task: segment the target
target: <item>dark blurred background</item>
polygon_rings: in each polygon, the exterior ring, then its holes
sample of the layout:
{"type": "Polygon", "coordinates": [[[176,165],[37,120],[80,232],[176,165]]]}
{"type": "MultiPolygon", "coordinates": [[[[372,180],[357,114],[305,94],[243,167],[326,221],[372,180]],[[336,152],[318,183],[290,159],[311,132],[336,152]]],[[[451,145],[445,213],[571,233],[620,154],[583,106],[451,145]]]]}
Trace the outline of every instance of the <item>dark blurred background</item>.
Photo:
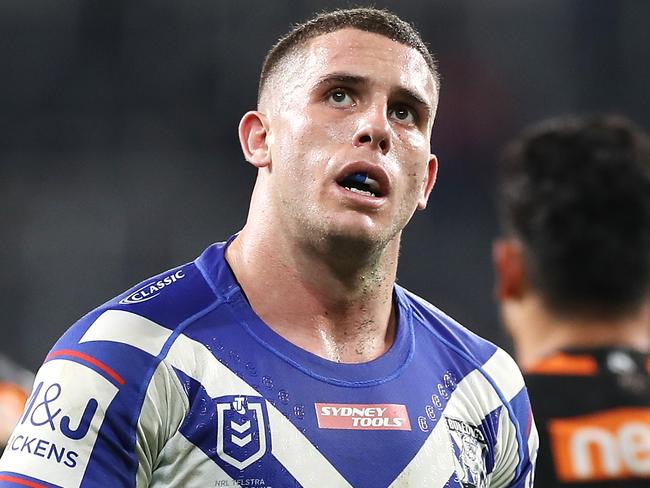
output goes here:
{"type": "MultiPolygon", "coordinates": [[[[144,278],[194,258],[209,243],[223,239],[243,226],[255,174],[240,153],[236,129],[241,114],[254,107],[258,74],[266,50],[292,23],[307,19],[313,12],[336,6],[350,6],[350,2],[298,1],[139,0],[0,0],[0,308],[2,332],[0,351],[35,369],[58,336],[82,314],[144,278]]],[[[494,164],[502,145],[526,124],[540,118],[570,112],[612,111],[629,115],[648,130],[650,124],[650,0],[598,0],[402,0],[397,2],[375,1],[415,23],[438,58],[444,81],[432,145],[442,164],[428,211],[419,213],[405,233],[398,281],[442,308],[470,328],[508,348],[492,297],[491,239],[498,233],[493,202],[494,164]]]]}

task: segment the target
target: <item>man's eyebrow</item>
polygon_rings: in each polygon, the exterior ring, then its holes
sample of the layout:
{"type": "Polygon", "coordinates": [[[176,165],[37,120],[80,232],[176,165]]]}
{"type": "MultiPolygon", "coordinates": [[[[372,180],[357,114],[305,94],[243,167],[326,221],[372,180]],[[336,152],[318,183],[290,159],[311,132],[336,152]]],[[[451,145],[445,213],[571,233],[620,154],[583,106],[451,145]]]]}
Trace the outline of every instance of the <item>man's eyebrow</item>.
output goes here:
{"type": "Polygon", "coordinates": [[[419,106],[422,109],[426,111],[429,118],[431,117],[433,110],[431,104],[427,101],[420,95],[414,91],[409,89],[400,87],[394,90],[394,94],[401,98],[406,100],[409,103],[415,106],[419,106]]]}
{"type": "Polygon", "coordinates": [[[348,85],[360,85],[368,83],[368,79],[365,77],[344,72],[335,72],[333,73],[329,73],[321,77],[317,80],[315,84],[315,88],[340,83],[348,85]]]}

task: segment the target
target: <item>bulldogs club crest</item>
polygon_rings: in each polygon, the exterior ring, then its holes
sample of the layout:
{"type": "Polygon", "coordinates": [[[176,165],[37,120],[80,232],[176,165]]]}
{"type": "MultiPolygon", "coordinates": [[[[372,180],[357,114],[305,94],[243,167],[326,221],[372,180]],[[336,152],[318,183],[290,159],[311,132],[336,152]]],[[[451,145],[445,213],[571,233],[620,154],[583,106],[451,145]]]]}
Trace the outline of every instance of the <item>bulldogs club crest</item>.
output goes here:
{"type": "Polygon", "coordinates": [[[270,438],[267,426],[268,415],[266,409],[265,401],[262,397],[248,396],[225,396],[216,399],[217,403],[217,455],[221,460],[238,469],[243,470],[260,459],[270,448],[270,438]]]}
{"type": "Polygon", "coordinates": [[[483,433],[479,428],[461,420],[445,417],[451,440],[454,456],[457,479],[464,488],[486,488],[488,484],[486,463],[487,451],[487,444],[483,433]]]}

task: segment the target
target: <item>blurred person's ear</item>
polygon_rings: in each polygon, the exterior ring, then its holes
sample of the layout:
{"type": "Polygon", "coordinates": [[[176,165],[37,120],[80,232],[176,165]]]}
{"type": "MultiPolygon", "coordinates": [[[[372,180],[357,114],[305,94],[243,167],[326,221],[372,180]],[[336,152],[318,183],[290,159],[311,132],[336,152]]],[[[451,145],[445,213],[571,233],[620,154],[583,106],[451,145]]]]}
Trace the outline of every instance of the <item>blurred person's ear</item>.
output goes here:
{"type": "Polygon", "coordinates": [[[502,302],[508,300],[519,300],[524,294],[525,268],[523,250],[519,242],[513,239],[500,238],[493,243],[493,250],[492,254],[495,271],[495,295],[496,299],[502,302]]]}

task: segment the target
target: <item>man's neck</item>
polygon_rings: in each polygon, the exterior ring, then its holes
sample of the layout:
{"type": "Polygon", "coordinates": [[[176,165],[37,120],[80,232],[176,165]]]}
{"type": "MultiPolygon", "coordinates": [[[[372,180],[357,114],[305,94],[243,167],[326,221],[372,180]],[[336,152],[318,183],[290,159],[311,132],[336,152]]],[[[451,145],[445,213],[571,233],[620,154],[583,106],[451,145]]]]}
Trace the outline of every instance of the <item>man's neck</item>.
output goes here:
{"type": "Polygon", "coordinates": [[[273,330],[297,346],[329,360],[347,363],[360,363],[375,359],[388,350],[395,338],[396,322],[392,301],[393,284],[395,280],[399,239],[392,241],[376,259],[364,262],[350,258],[343,267],[336,256],[346,256],[342,253],[328,253],[321,255],[313,249],[293,242],[284,234],[271,234],[245,228],[226,250],[226,258],[255,312],[273,330]]]}
{"type": "Polygon", "coordinates": [[[508,310],[504,309],[504,318],[513,337],[517,359],[523,369],[528,369],[545,357],[558,351],[569,349],[593,349],[605,347],[624,347],[641,351],[650,351],[650,300],[636,313],[614,319],[604,320],[590,317],[576,318],[563,318],[552,313],[536,298],[530,298],[525,303],[514,305],[508,310]]]}

